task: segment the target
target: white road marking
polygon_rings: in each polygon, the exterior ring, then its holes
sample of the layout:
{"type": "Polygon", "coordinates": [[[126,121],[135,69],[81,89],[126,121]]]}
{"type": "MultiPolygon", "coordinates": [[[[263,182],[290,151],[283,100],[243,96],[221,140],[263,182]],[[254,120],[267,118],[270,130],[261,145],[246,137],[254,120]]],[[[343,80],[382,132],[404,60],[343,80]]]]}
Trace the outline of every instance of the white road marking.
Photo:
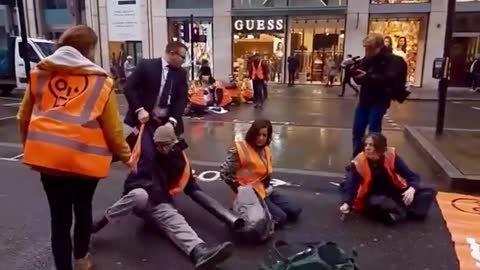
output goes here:
{"type": "Polygon", "coordinates": [[[454,104],[461,104],[464,102],[456,101],[451,102],[454,104]]]}
{"type": "Polygon", "coordinates": [[[21,102],[17,102],[19,103],[11,103],[3,104],[3,106],[17,106],[21,104],[21,102]]]}
{"type": "Polygon", "coordinates": [[[22,99],[20,98],[5,97],[0,97],[0,99],[11,100],[19,101],[22,99]]]}
{"type": "Polygon", "coordinates": [[[11,158],[12,159],[18,160],[19,158],[23,157],[24,154],[23,153],[18,155],[17,155],[11,158]]]}
{"type": "Polygon", "coordinates": [[[0,118],[0,121],[5,120],[16,118],[16,116],[7,116],[9,117],[4,117],[0,118]]]}
{"type": "Polygon", "coordinates": [[[480,107],[476,107],[472,106],[471,108],[475,110],[480,110],[480,107]]]}
{"type": "Polygon", "coordinates": [[[6,158],[0,157],[0,161],[10,161],[17,162],[20,160],[10,158],[6,158]]]}

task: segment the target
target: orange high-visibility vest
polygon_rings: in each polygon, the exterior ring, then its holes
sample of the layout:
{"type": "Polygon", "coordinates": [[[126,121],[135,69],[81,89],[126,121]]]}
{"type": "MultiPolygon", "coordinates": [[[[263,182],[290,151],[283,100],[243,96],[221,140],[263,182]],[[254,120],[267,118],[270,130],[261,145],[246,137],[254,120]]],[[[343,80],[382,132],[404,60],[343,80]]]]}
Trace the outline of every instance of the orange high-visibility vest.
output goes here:
{"type": "Polygon", "coordinates": [[[189,92],[189,100],[192,104],[196,105],[205,106],[207,105],[207,100],[205,99],[204,88],[200,86],[193,84],[189,92]]]}
{"type": "MultiPolygon", "coordinates": [[[[364,207],[364,200],[370,189],[370,185],[372,180],[371,171],[369,166],[367,157],[364,152],[362,152],[356,156],[352,162],[355,166],[356,170],[361,177],[361,182],[357,192],[357,195],[354,201],[353,208],[361,211],[364,207]]],[[[407,187],[407,184],[405,180],[394,172],[395,168],[394,166],[396,155],[394,147],[389,147],[384,154],[384,166],[389,174],[390,178],[398,189],[403,189],[407,187]]]]}
{"type": "Polygon", "coordinates": [[[182,174],[171,187],[169,191],[170,195],[173,196],[183,191],[189,180],[191,176],[191,171],[190,164],[188,158],[185,153],[185,152],[182,151],[184,160],[185,160],[185,166],[182,174]]]}
{"type": "Polygon", "coordinates": [[[242,89],[241,87],[242,97],[243,97],[247,100],[251,100],[253,97],[253,91],[250,86],[250,81],[247,79],[245,79],[242,83],[242,89]]]}
{"type": "Polygon", "coordinates": [[[34,106],[29,125],[28,132],[24,148],[24,155],[23,162],[36,170],[57,171],[75,175],[97,178],[105,178],[108,174],[112,156],[105,139],[101,126],[97,119],[103,112],[113,88],[113,80],[105,76],[91,75],[72,75],[61,73],[55,73],[34,69],[31,73],[31,78],[29,90],[34,98],[34,106]]]}
{"type": "Polygon", "coordinates": [[[266,196],[266,191],[264,185],[262,181],[272,173],[272,166],[270,150],[268,146],[264,147],[265,160],[261,158],[254,148],[249,145],[245,140],[240,142],[236,142],[236,146],[240,161],[240,166],[236,174],[235,179],[242,185],[251,185],[256,191],[260,198],[264,199],[266,196]]]}
{"type": "Polygon", "coordinates": [[[232,102],[232,98],[228,92],[225,88],[222,82],[220,81],[216,81],[214,85],[215,85],[216,88],[221,89],[223,94],[221,102],[219,105],[220,107],[224,107],[231,103],[232,102]]]}
{"type": "Polygon", "coordinates": [[[262,65],[262,61],[259,61],[258,65],[256,67],[254,63],[252,63],[252,79],[258,79],[263,80],[264,78],[263,70],[262,65]]]}

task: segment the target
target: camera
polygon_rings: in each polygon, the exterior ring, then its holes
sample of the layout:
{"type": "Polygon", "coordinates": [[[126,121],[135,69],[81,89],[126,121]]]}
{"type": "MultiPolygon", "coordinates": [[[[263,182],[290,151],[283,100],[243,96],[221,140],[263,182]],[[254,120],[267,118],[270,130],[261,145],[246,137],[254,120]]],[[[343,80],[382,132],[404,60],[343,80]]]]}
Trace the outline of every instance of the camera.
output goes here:
{"type": "Polygon", "coordinates": [[[360,56],[356,56],[352,58],[352,63],[349,65],[347,70],[345,71],[351,76],[349,77],[353,77],[357,75],[359,69],[361,69],[361,65],[362,59],[360,56]]]}

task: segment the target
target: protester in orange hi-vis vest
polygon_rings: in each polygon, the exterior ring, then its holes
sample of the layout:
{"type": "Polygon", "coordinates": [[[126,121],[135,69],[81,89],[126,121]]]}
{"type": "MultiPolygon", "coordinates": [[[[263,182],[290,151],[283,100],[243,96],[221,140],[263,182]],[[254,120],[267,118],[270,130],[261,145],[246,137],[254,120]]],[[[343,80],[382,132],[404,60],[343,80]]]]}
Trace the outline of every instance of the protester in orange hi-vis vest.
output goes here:
{"type": "Polygon", "coordinates": [[[209,211],[215,211],[214,215],[224,216],[228,211],[201,190],[192,174],[188,158],[184,151],[186,147],[183,142],[178,141],[172,124],[168,123],[155,129],[153,137],[156,149],[153,164],[153,177],[147,181],[125,182],[123,197],[106,210],[105,214],[94,223],[93,232],[97,233],[108,224],[134,213],[154,224],[182,250],[185,254],[190,256],[197,269],[210,269],[230,256],[232,252],[232,244],[228,242],[210,248],[199,237],[173,205],[173,200],[176,195],[183,192],[209,211]]]}
{"type": "Polygon", "coordinates": [[[252,82],[254,94],[254,98],[255,108],[262,108],[265,98],[265,90],[264,90],[268,76],[268,67],[262,60],[258,54],[253,55],[253,61],[249,65],[249,75],[252,82]]]}
{"type": "Polygon", "coordinates": [[[130,149],[124,139],[123,128],[119,118],[117,102],[112,87],[114,82],[108,76],[106,71],[92,62],[95,47],[98,39],[94,31],[87,26],[79,25],[69,29],[59,38],[56,52],[42,61],[31,71],[30,84],[25,94],[17,116],[21,136],[24,147],[24,163],[41,173],[41,180],[49,202],[51,214],[52,246],[56,269],[67,270],[72,269],[72,251],[70,234],[73,208],[75,213],[74,248],[75,270],[84,270],[91,269],[92,263],[88,254],[92,216],[92,199],[99,179],[108,176],[112,153],[125,163],[129,165],[130,149]]]}
{"type": "Polygon", "coordinates": [[[354,158],[347,174],[347,179],[342,185],[341,189],[343,194],[342,198],[343,202],[339,210],[344,214],[348,214],[351,208],[364,212],[370,217],[387,224],[395,224],[408,218],[417,219],[424,219],[427,215],[436,193],[433,189],[420,187],[420,178],[416,173],[412,172],[403,160],[396,153],[395,149],[391,147],[387,147],[387,140],[385,136],[379,133],[371,133],[364,138],[364,150],[354,158]]]}
{"type": "Polygon", "coordinates": [[[236,142],[234,147],[229,150],[226,161],[221,165],[221,177],[232,189],[236,193],[239,186],[251,185],[254,189],[260,199],[265,201],[268,208],[279,228],[291,221],[296,221],[303,209],[276,189],[275,191],[270,183],[272,171],[272,160],[269,147],[272,137],[272,126],[269,120],[255,120],[247,133],[244,141],[236,142]]]}

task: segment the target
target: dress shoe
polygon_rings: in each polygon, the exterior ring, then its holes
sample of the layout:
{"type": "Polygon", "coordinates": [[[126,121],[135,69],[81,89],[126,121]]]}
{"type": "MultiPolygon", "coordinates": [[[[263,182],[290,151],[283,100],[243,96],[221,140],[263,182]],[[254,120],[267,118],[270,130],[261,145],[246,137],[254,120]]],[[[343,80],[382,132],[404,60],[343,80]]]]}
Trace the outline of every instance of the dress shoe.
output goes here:
{"type": "Polygon", "coordinates": [[[90,254],[87,254],[84,258],[78,259],[75,260],[75,263],[74,270],[94,270],[93,265],[90,254]]]}

